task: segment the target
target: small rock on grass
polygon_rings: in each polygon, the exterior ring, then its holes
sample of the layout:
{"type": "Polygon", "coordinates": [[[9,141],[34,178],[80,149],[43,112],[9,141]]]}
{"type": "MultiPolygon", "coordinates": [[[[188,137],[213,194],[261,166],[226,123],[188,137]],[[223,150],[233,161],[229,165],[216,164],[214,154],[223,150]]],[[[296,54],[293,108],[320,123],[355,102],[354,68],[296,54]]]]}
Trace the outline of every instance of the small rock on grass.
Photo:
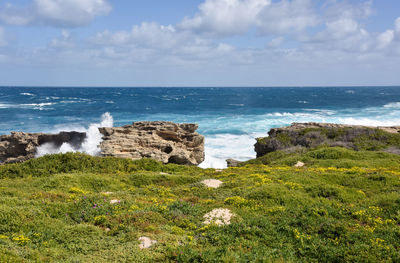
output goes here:
{"type": "Polygon", "coordinates": [[[202,217],[206,220],[202,223],[207,225],[213,223],[218,226],[228,225],[232,223],[230,221],[233,216],[233,215],[229,209],[223,208],[217,208],[204,215],[204,217],[202,217]]]}
{"type": "Polygon", "coordinates": [[[300,167],[304,167],[305,165],[306,164],[300,161],[299,161],[293,166],[299,168],[300,167]]]}
{"type": "Polygon", "coordinates": [[[114,199],[110,201],[110,204],[113,204],[120,203],[120,200],[116,199],[114,199]]]}
{"type": "Polygon", "coordinates": [[[158,242],[154,240],[153,240],[148,237],[142,236],[144,237],[140,237],[139,240],[141,243],[139,244],[139,248],[142,249],[150,248],[150,247],[156,243],[158,242]]]}
{"type": "Polygon", "coordinates": [[[200,182],[208,187],[213,188],[219,188],[223,183],[222,181],[214,179],[207,179],[202,181],[200,182]]]}

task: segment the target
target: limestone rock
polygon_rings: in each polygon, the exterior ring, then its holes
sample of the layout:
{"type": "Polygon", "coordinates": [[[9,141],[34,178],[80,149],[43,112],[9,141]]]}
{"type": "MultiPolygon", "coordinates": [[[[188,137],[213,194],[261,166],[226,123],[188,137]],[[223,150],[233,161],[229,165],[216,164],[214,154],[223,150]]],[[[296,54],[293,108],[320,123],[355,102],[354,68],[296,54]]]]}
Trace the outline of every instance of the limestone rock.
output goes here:
{"type": "Polygon", "coordinates": [[[25,161],[35,157],[36,151],[39,146],[48,143],[53,143],[56,147],[60,147],[64,143],[69,143],[73,147],[79,148],[82,143],[86,137],[86,133],[74,132],[62,132],[58,134],[30,133],[18,132],[12,132],[11,135],[0,135],[0,163],[12,163],[25,161]]]}
{"type": "Polygon", "coordinates": [[[153,240],[148,237],[143,236],[138,239],[140,241],[139,248],[141,249],[145,249],[149,248],[153,245],[157,243],[157,241],[155,240],[153,240]]]}
{"type": "Polygon", "coordinates": [[[223,183],[222,181],[215,179],[207,179],[202,181],[201,182],[201,183],[208,187],[213,188],[219,188],[223,183]]]}
{"type": "MultiPolygon", "coordinates": [[[[306,149],[314,148],[320,145],[326,145],[334,147],[343,147],[351,149],[358,150],[356,140],[361,137],[366,136],[380,143],[379,134],[383,132],[396,134],[400,134],[400,126],[386,127],[378,127],[354,125],[349,125],[325,123],[319,123],[312,122],[308,123],[293,123],[291,126],[271,129],[268,133],[269,137],[257,138],[255,149],[258,158],[268,153],[280,150],[287,152],[287,153],[300,152],[306,149]]],[[[393,147],[388,150],[388,152],[399,152],[393,147]]]]}
{"type": "Polygon", "coordinates": [[[226,160],[227,164],[227,167],[238,167],[240,163],[241,163],[243,162],[232,159],[228,159],[226,160]]]}
{"type": "Polygon", "coordinates": [[[304,167],[305,165],[305,163],[304,163],[300,161],[299,161],[293,166],[297,168],[304,167]]]}
{"type": "Polygon", "coordinates": [[[204,137],[194,131],[199,127],[195,124],[178,124],[170,122],[136,122],[131,125],[127,125],[122,127],[104,128],[98,128],[103,135],[103,140],[100,145],[102,156],[115,156],[135,160],[143,158],[151,158],[166,163],[171,163],[191,165],[199,165],[204,159],[204,137]]]}
{"type": "Polygon", "coordinates": [[[234,216],[229,209],[223,208],[216,208],[211,211],[203,216],[204,220],[203,224],[209,225],[209,224],[213,223],[218,226],[230,225],[231,223],[231,218],[234,216]]]}

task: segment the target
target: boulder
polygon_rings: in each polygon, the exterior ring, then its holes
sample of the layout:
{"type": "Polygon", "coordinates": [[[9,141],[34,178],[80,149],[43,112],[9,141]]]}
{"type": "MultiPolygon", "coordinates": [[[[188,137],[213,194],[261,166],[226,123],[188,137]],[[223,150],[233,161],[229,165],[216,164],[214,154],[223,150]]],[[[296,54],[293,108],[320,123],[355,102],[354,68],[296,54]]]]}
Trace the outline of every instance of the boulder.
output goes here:
{"type": "Polygon", "coordinates": [[[228,159],[226,160],[227,164],[227,167],[237,167],[243,162],[236,160],[232,159],[228,159]]]}
{"type": "Polygon", "coordinates": [[[172,163],[190,165],[197,165],[204,161],[204,136],[195,132],[199,125],[193,124],[178,124],[171,122],[164,122],[157,121],[153,122],[136,122],[131,125],[121,127],[103,128],[98,128],[103,136],[103,140],[100,145],[101,153],[104,156],[113,156],[135,160],[143,158],[151,158],[166,163],[172,163]]]}

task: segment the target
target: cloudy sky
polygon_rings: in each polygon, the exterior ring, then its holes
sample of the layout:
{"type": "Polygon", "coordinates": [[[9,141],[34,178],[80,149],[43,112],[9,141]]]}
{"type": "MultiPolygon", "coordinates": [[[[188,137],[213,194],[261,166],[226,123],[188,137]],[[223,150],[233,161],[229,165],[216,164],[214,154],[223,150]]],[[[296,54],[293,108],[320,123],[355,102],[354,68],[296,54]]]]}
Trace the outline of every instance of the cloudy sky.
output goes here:
{"type": "Polygon", "coordinates": [[[313,86],[358,85],[400,85],[400,0],[181,0],[20,0],[0,1],[0,85],[62,86],[313,86]]]}

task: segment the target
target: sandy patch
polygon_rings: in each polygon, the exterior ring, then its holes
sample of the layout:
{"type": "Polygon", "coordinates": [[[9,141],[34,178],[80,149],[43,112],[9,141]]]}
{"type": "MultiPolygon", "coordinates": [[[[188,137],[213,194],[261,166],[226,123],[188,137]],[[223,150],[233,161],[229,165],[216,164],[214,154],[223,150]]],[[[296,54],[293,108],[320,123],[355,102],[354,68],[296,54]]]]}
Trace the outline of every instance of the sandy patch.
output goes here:
{"type": "Polygon", "coordinates": [[[201,183],[207,186],[207,187],[214,188],[219,188],[223,183],[222,181],[214,179],[209,179],[201,181],[201,183]]]}
{"type": "Polygon", "coordinates": [[[142,249],[150,248],[150,247],[156,243],[158,242],[154,240],[152,240],[148,237],[140,237],[139,240],[141,243],[139,244],[139,248],[142,249]]]}
{"type": "Polygon", "coordinates": [[[217,208],[206,214],[204,216],[205,221],[202,223],[207,225],[213,223],[219,226],[228,225],[231,223],[230,221],[233,216],[233,215],[229,209],[219,208],[217,208]]]}

